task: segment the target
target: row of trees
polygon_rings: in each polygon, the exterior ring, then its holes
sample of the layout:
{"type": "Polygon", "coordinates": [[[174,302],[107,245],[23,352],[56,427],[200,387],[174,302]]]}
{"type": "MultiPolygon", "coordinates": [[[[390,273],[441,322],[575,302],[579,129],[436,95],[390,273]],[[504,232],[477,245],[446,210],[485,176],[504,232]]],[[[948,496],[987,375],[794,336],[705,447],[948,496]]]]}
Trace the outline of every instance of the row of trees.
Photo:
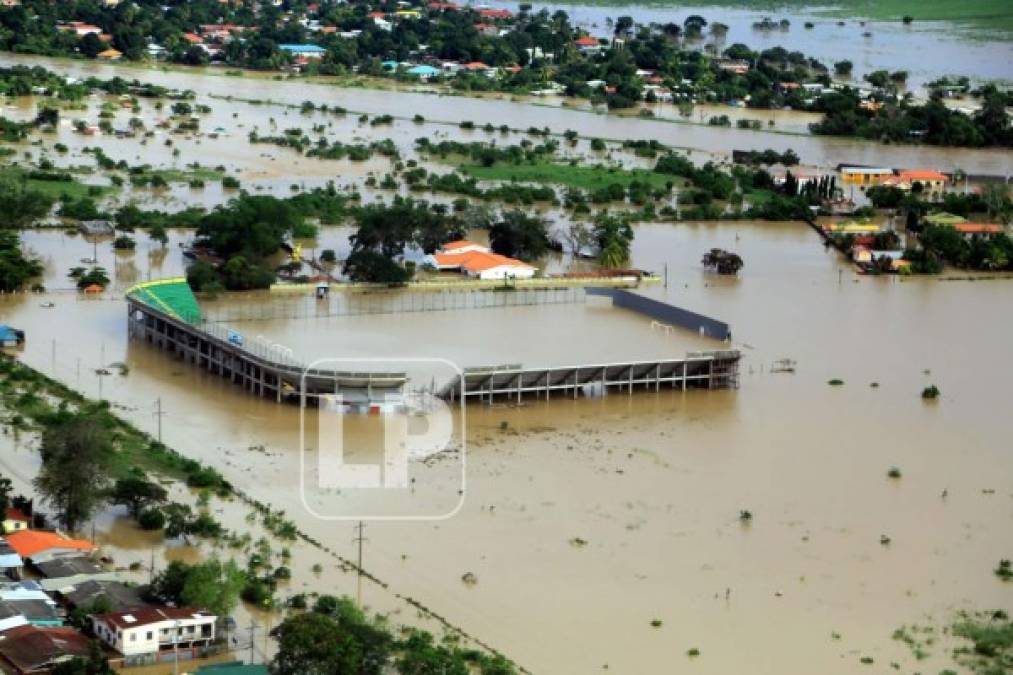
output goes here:
{"type": "Polygon", "coordinates": [[[934,93],[926,104],[916,104],[906,97],[896,100],[884,100],[873,106],[862,107],[862,100],[856,90],[847,90],[821,97],[812,108],[825,113],[824,119],[809,126],[813,133],[861,137],[890,142],[909,142],[920,141],[934,145],[953,146],[1013,146],[1013,132],[1007,112],[1008,96],[993,85],[986,85],[981,92],[981,109],[972,115],[947,107],[939,93],[934,93]]]}
{"type": "Polygon", "coordinates": [[[338,673],[354,673],[358,675],[378,675],[395,672],[407,675],[439,674],[446,675],[511,675],[517,671],[513,664],[501,656],[459,647],[454,641],[436,642],[428,632],[407,629],[403,637],[396,637],[384,620],[369,618],[348,599],[324,595],[319,597],[309,611],[291,615],[277,628],[278,651],[271,664],[272,675],[328,675],[338,673]]]}

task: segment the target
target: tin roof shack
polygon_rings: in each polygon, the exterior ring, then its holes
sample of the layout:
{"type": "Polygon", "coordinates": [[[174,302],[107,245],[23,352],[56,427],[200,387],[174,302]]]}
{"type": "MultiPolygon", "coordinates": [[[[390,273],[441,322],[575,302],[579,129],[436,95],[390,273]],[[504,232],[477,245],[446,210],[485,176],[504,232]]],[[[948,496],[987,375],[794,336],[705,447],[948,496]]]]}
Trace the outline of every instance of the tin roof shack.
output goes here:
{"type": "Polygon", "coordinates": [[[79,223],[78,228],[81,233],[87,236],[112,236],[115,232],[112,222],[107,220],[86,220],[79,223]]]}

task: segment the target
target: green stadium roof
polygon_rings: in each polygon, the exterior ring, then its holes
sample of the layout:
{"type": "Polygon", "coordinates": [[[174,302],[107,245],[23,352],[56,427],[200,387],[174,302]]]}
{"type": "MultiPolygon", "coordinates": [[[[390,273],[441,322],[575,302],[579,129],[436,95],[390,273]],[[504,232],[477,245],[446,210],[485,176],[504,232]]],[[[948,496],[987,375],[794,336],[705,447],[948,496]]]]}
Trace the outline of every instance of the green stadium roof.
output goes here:
{"type": "Polygon", "coordinates": [[[202,317],[200,306],[185,278],[180,277],[168,279],[144,282],[131,287],[127,292],[128,296],[144,303],[164,313],[189,323],[198,323],[202,317]]]}

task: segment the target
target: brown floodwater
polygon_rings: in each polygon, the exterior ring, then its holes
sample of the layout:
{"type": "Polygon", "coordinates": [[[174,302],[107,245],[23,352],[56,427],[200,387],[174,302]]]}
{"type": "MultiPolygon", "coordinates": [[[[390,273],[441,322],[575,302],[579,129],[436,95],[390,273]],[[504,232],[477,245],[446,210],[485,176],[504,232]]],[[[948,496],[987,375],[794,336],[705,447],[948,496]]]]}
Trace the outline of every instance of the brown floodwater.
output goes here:
{"type": "MultiPolygon", "coordinates": [[[[391,588],[366,587],[363,594],[371,608],[395,610],[394,592],[412,596],[537,673],[671,672],[697,647],[693,669],[709,673],[863,672],[862,655],[930,673],[947,666],[940,650],[921,663],[889,635],[902,624],[948,621],[959,608],[1012,607],[1013,589],[990,572],[1013,548],[1013,459],[1008,442],[1007,391],[1013,368],[1008,352],[1013,302],[1009,280],[860,278],[803,223],[734,222],[639,225],[632,264],[659,272],[667,264],[669,283],[643,287],[642,292],[730,322],[743,359],[740,390],[613,394],[603,399],[528,401],[522,406],[470,406],[467,411],[467,493],[463,508],[449,521],[368,523],[364,564],[391,588]],[[702,270],[699,256],[712,246],[736,250],[746,261],[739,278],[719,278],[702,270]],[[798,361],[795,374],[770,372],[774,360],[787,357],[798,361]],[[942,389],[941,399],[927,404],[919,394],[930,383],[942,389]],[[738,522],[742,508],[754,514],[750,525],[738,522]],[[886,477],[891,465],[903,470],[901,480],[886,477]],[[461,582],[470,571],[478,583],[461,582]]],[[[241,489],[284,510],[307,532],[341,555],[355,558],[350,524],[309,516],[299,496],[299,410],[250,397],[237,387],[126,339],[126,310],[118,296],[132,278],[147,276],[149,244],[123,259],[108,299],[83,300],[69,291],[0,299],[0,319],[28,332],[22,359],[84,391],[119,403],[126,418],[153,432],[155,399],[162,399],[166,442],[219,468],[241,489]],[[130,364],[129,375],[98,378],[92,369],[115,360],[130,364]]],[[[567,364],[577,357],[617,359],[669,348],[671,356],[699,346],[696,335],[660,336],[642,317],[592,304],[266,322],[258,327],[312,352],[382,356],[395,348],[481,363],[567,364]]],[[[92,247],[79,237],[33,231],[25,242],[49,260],[49,286],[92,247]]],[[[355,594],[354,575],[306,572],[321,553],[293,547],[297,581],[322,591],[355,594]]],[[[440,486],[414,499],[425,507],[446,495],[449,463],[411,465],[418,485],[440,486]]],[[[153,275],[180,271],[177,232],[153,275]]],[[[226,520],[243,512],[229,505],[216,505],[226,520]]],[[[351,438],[370,436],[366,419],[351,438]]]]}
{"type": "MultiPolygon", "coordinates": [[[[766,130],[753,131],[595,113],[571,108],[537,105],[522,101],[453,97],[421,92],[349,89],[299,80],[266,80],[260,76],[224,77],[216,69],[176,71],[148,69],[119,65],[3,54],[0,58],[2,64],[28,63],[76,77],[120,75],[179,89],[190,89],[205,97],[225,93],[238,98],[266,100],[297,105],[307,100],[369,114],[423,115],[427,120],[449,122],[474,121],[477,125],[506,123],[520,129],[548,127],[557,133],[573,128],[584,135],[616,139],[656,139],[668,145],[728,154],[733,150],[794,149],[806,164],[829,167],[845,162],[950,171],[959,168],[968,173],[1006,175],[1013,170],[1011,153],[997,149],[945,148],[915,145],[895,146],[844,138],[814,137],[766,130]]],[[[300,168],[287,167],[288,175],[299,176],[300,168]]]]}

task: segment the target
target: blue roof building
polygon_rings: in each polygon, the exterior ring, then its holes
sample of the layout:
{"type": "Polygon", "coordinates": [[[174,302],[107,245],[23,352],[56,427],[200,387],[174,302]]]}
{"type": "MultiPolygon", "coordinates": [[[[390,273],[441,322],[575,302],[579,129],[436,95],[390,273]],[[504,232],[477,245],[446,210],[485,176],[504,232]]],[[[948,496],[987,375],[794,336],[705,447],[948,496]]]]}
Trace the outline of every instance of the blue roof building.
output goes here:
{"type": "Polygon", "coordinates": [[[326,49],[317,45],[309,44],[283,44],[278,47],[283,51],[287,52],[296,56],[313,57],[321,57],[326,53],[326,49]]]}
{"type": "Polygon", "coordinates": [[[426,65],[417,65],[407,70],[407,74],[426,79],[440,75],[442,71],[432,66],[426,65]]]}

